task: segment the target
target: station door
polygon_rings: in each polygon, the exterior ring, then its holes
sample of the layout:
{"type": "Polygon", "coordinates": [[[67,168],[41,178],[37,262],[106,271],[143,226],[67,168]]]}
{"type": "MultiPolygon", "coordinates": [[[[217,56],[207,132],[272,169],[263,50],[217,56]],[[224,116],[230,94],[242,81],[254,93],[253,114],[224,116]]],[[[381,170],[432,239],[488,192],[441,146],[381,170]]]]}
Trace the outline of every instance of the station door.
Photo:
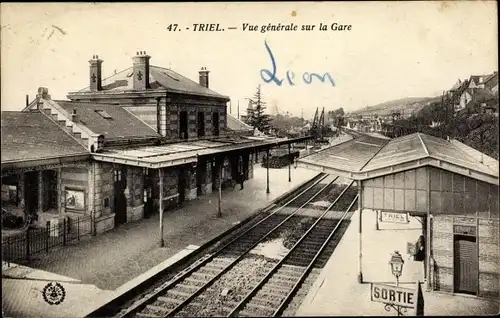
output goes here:
{"type": "Polygon", "coordinates": [[[472,294],[476,295],[478,290],[478,253],[476,241],[476,237],[467,235],[454,235],[454,292],[461,293],[472,294]]]}

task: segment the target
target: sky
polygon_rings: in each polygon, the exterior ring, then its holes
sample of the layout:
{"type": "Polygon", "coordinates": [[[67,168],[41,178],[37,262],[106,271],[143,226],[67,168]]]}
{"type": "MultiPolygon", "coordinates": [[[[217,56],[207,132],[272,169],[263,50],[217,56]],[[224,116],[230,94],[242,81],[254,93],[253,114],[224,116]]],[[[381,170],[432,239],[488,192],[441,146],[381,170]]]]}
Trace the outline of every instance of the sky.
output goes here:
{"type": "Polygon", "coordinates": [[[151,64],[172,69],[198,82],[198,70],[204,65],[210,72],[210,88],[231,98],[231,113],[236,116],[238,102],[242,115],[259,84],[270,113],[287,111],[297,116],[312,117],[317,107],[331,109],[343,107],[346,112],[397,98],[435,96],[452,87],[457,80],[467,78],[471,75],[489,74],[498,69],[497,5],[495,1],[409,2],[361,2],[177,3],[1,3],[1,110],[22,110],[27,95],[34,100],[38,87],[47,87],[53,99],[65,99],[68,92],[89,86],[89,61],[96,53],[103,61],[103,78],[132,66],[132,57],[139,51],[146,51],[151,57],[151,64]],[[280,87],[274,82],[265,82],[261,75],[261,69],[274,70],[265,42],[273,55],[276,67],[275,78],[284,79],[280,87]],[[296,24],[299,31],[260,32],[260,26],[270,24],[296,24]],[[225,32],[194,32],[194,23],[217,23],[225,32]],[[303,74],[329,74],[335,84],[315,78],[308,84],[304,81],[303,74]],[[330,28],[333,23],[352,26],[350,31],[334,31],[330,28]],[[243,23],[259,26],[259,31],[242,31],[243,23]],[[294,86],[286,81],[287,70],[293,72],[294,86]],[[301,31],[301,25],[316,25],[313,31],[301,31]],[[168,31],[170,24],[177,24],[180,31],[168,31]],[[320,23],[329,26],[327,31],[317,30],[320,23]]]}

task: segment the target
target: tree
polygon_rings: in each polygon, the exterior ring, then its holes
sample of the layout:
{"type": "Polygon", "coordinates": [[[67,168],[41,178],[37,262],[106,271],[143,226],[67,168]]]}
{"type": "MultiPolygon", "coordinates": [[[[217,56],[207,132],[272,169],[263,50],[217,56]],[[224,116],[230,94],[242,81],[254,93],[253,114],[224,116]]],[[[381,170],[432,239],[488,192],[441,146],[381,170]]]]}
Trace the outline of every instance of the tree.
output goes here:
{"type": "Polygon", "coordinates": [[[248,116],[247,120],[247,124],[251,125],[255,129],[257,129],[262,132],[268,132],[271,127],[270,123],[272,119],[269,115],[264,113],[266,109],[266,102],[263,100],[261,90],[261,85],[258,85],[256,92],[253,97],[250,101],[251,101],[253,107],[252,108],[251,116],[248,116]]]}

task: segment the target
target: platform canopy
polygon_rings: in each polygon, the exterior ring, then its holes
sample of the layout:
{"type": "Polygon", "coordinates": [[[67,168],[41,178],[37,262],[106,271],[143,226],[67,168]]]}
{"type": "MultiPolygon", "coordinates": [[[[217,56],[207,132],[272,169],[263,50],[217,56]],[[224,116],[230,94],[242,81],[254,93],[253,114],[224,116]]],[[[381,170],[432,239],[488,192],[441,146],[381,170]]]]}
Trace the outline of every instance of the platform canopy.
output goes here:
{"type": "Polygon", "coordinates": [[[197,162],[200,156],[205,156],[222,154],[245,149],[254,149],[259,150],[276,146],[298,142],[309,139],[311,137],[292,138],[294,139],[282,138],[258,137],[240,137],[236,138],[222,138],[215,140],[201,140],[175,143],[157,146],[147,146],[125,149],[112,149],[97,153],[92,154],[93,159],[97,161],[123,164],[148,168],[161,168],[180,165],[197,162]]]}
{"type": "Polygon", "coordinates": [[[433,166],[493,184],[499,185],[499,174],[498,161],[456,140],[449,141],[436,137],[419,133],[409,135],[389,140],[362,134],[351,140],[324,149],[301,158],[298,162],[299,166],[329,173],[342,175],[357,180],[369,179],[427,165],[433,166]]]}

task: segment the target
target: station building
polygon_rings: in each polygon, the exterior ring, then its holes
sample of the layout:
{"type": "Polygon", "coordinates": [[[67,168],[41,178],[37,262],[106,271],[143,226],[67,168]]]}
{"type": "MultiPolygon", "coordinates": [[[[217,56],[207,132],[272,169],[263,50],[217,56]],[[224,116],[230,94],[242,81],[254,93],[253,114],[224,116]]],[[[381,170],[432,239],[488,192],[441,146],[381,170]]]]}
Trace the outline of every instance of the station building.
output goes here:
{"type": "Polygon", "coordinates": [[[25,218],[29,217],[43,225],[48,221],[89,215],[92,219],[95,232],[103,232],[127,222],[141,219],[224,187],[227,182],[241,183],[253,177],[254,154],[275,147],[303,140],[278,139],[267,137],[254,137],[252,129],[227,113],[228,98],[209,89],[209,71],[204,68],[199,72],[199,82],[192,81],[172,70],[150,65],[150,57],[142,51],[133,57],[133,66],[105,79],[101,78],[103,61],[95,55],[90,61],[88,88],[68,93],[69,100],[52,100],[47,88],[39,88],[37,97],[20,112],[2,112],[2,199],[4,211],[25,218]]]}
{"type": "MultiPolygon", "coordinates": [[[[387,262],[391,253],[398,249],[404,256],[409,269],[418,262],[417,275],[408,275],[407,284],[425,280],[429,290],[451,293],[476,295],[480,297],[498,299],[500,288],[499,193],[499,178],[498,161],[456,140],[446,140],[419,133],[388,140],[362,134],[355,138],[299,159],[300,166],[350,178],[357,181],[359,196],[359,282],[379,282],[388,266],[387,262]],[[420,260],[413,257],[416,253],[414,247],[420,236],[424,237],[424,257],[420,260]],[[363,228],[366,228],[366,218],[376,229],[377,235],[365,238],[363,228]],[[407,241],[400,240],[403,230],[412,233],[407,241]],[[397,222],[396,226],[388,227],[386,222],[397,222]]],[[[381,281],[387,281],[387,275],[381,281]]]]}

